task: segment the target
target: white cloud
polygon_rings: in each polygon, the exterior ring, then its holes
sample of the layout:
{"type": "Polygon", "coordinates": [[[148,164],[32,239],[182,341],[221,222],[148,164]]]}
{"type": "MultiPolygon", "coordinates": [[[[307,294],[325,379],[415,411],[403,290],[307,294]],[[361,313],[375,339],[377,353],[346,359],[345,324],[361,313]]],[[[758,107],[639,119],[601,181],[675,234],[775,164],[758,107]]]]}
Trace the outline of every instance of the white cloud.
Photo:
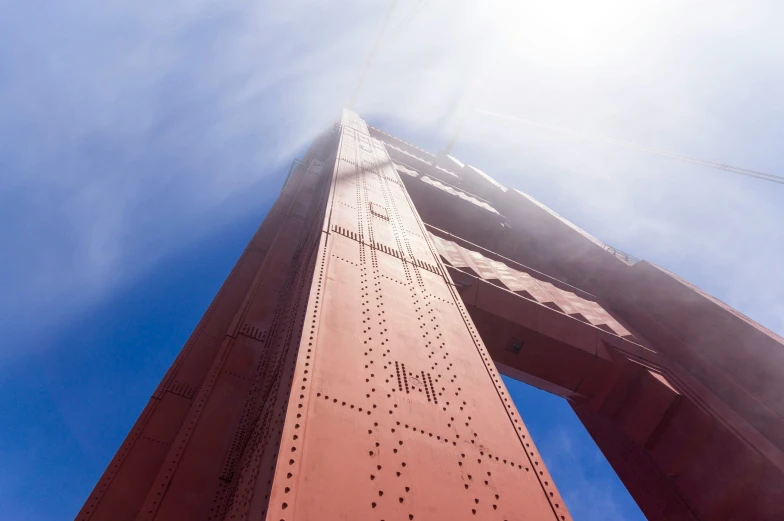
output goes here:
{"type": "MultiPolygon", "coordinates": [[[[317,132],[329,125],[349,98],[385,14],[387,2],[228,2],[104,3],[80,1],[40,10],[22,3],[7,9],[0,26],[0,99],[1,215],[8,224],[0,233],[9,259],[0,280],[7,290],[0,299],[0,308],[7,316],[1,328],[42,320],[57,323],[130,281],[164,257],[249,209],[232,206],[244,191],[263,190],[265,176],[286,164],[317,132]]],[[[406,136],[429,136],[430,143],[445,143],[463,115],[477,106],[562,126],[773,172],[780,166],[776,136],[781,130],[782,40],[775,25],[782,9],[774,2],[756,4],[657,2],[631,5],[617,2],[533,4],[432,0],[378,52],[356,107],[367,118],[392,122],[406,136]]],[[[534,195],[603,240],[672,269],[774,329],[783,330],[777,260],[783,255],[781,188],[688,165],[473,116],[456,147],[456,154],[505,182],[534,195]]],[[[396,27],[419,3],[399,1],[390,27],[396,27]]]]}

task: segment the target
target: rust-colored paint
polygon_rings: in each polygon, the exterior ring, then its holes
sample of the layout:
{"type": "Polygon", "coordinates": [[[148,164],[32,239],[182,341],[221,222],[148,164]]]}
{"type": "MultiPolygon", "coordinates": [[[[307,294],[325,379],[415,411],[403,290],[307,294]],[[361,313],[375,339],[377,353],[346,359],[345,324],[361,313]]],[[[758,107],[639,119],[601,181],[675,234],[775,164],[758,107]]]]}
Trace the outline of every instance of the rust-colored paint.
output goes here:
{"type": "Polygon", "coordinates": [[[291,174],[281,196],[232,275],[159,388],[132,433],[78,516],[79,520],[368,519],[570,519],[569,514],[505,388],[382,143],[368,135],[367,127],[356,115],[346,111],[341,125],[321,138],[291,174]]]}
{"type": "Polygon", "coordinates": [[[784,371],[784,340],[669,272],[609,248],[524,193],[501,187],[469,166],[444,160],[371,128],[371,132],[393,145],[393,158],[403,166],[406,189],[433,233],[450,244],[441,253],[479,332],[499,369],[508,375],[567,398],[647,517],[656,520],[784,520],[784,422],[781,414],[784,388],[779,377],[784,371]],[[464,197],[453,197],[421,179],[423,173],[464,192],[464,197]],[[498,212],[479,213],[469,198],[480,198],[498,212]],[[465,223],[468,214],[483,222],[465,223]],[[512,341],[521,349],[508,350],[512,341]]]}
{"type": "Polygon", "coordinates": [[[270,519],[296,520],[315,519],[570,519],[566,509],[460,299],[443,270],[426,232],[382,144],[369,136],[363,121],[348,112],[344,117],[341,141],[331,187],[314,279],[270,503],[270,519]]]}
{"type": "Polygon", "coordinates": [[[355,114],[345,110],[340,124],[319,137],[292,169],[278,199],[77,516],[78,521],[383,520],[570,520],[567,510],[499,376],[500,372],[566,398],[649,520],[784,520],[784,388],[775,377],[784,371],[784,340],[670,273],[610,249],[522,192],[504,187],[479,170],[449,157],[441,158],[367,125],[355,114]]]}

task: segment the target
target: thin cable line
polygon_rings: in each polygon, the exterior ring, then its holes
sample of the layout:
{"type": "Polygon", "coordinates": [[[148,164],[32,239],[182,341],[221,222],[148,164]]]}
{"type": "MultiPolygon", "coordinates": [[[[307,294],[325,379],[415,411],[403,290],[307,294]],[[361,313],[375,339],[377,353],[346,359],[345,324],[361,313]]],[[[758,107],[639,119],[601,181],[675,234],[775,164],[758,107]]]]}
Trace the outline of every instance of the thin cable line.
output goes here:
{"type": "Polygon", "coordinates": [[[780,184],[784,184],[784,177],[744,168],[702,158],[695,157],[637,144],[618,140],[602,136],[593,135],[569,129],[547,125],[514,116],[501,114],[479,108],[476,112],[498,118],[522,123],[544,129],[563,133],[584,138],[613,144],[666,157],[672,158],[745,176],[780,184]]]}
{"type": "Polygon", "coordinates": [[[392,12],[394,11],[396,4],[396,0],[391,0],[389,9],[387,12],[382,28],[378,35],[374,45],[366,61],[358,84],[349,102],[349,108],[353,110],[356,100],[363,85],[373,60],[380,46],[383,37],[391,18],[392,12]]]}
{"type": "Polygon", "coordinates": [[[391,41],[404,27],[412,22],[422,10],[426,4],[428,0],[421,0],[414,8],[409,16],[403,20],[392,30],[387,38],[382,41],[382,45],[384,45],[391,41]]]}

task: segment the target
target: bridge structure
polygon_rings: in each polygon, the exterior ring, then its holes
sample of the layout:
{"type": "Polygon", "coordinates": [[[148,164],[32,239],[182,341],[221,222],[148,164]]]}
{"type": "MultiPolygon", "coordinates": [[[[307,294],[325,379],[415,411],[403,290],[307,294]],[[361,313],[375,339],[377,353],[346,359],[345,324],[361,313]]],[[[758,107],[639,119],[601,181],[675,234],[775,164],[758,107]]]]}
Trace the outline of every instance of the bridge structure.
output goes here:
{"type": "Polygon", "coordinates": [[[531,197],[450,156],[437,156],[367,125],[357,114],[345,110],[339,123],[318,137],[302,159],[294,163],[281,193],[78,514],[77,521],[414,520],[568,520],[572,519],[501,379],[502,373],[565,398],[649,520],[784,520],[784,387],[780,383],[784,362],[783,339],[666,270],[605,245],[531,197]]]}

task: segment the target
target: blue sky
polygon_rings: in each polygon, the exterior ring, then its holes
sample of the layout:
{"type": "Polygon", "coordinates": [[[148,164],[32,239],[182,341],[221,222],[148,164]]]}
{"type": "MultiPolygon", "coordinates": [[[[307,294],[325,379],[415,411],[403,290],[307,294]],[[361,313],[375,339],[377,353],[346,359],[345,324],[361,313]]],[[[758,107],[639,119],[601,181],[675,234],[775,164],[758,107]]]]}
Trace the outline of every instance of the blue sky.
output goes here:
{"type": "MultiPolygon", "coordinates": [[[[317,132],[331,124],[349,97],[387,10],[387,2],[262,2],[173,0],[169,2],[0,2],[0,329],[0,511],[10,520],[47,520],[72,518],[274,199],[290,162],[317,132]]],[[[381,47],[356,106],[369,121],[425,148],[438,151],[468,114],[454,155],[537,198],[605,242],[673,270],[777,332],[784,333],[784,285],[780,266],[784,248],[784,191],[781,187],[474,113],[474,107],[774,173],[781,173],[780,139],[784,129],[784,44],[777,26],[784,9],[779,2],[614,2],[538,4],[433,0],[381,47]]],[[[511,382],[509,386],[576,519],[641,518],[564,402],[511,382]]],[[[418,0],[400,0],[393,14],[393,28],[417,8],[418,0]]]]}

